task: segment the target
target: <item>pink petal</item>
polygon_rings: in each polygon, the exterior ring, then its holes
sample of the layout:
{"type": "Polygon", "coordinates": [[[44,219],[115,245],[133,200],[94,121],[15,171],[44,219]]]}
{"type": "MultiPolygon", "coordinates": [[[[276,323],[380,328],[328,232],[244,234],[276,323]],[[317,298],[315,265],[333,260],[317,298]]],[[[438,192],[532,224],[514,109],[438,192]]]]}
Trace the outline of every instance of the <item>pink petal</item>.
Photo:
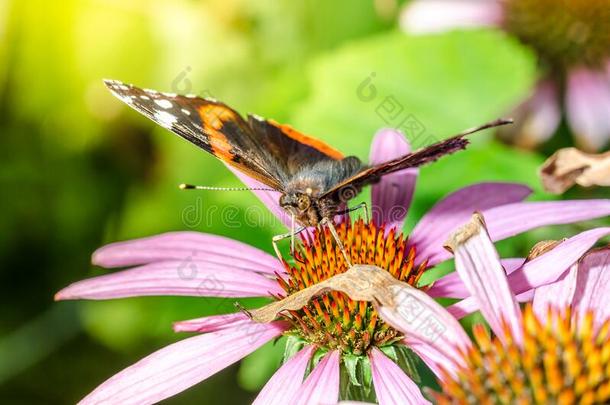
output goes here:
{"type": "Polygon", "coordinates": [[[372,404],[370,403],[358,401],[342,401],[338,402],[338,405],[363,405],[372,404]]]}
{"type": "Polygon", "coordinates": [[[109,299],[140,296],[178,295],[185,296],[220,297],[246,297],[269,296],[273,294],[284,294],[277,282],[256,273],[215,265],[198,266],[197,262],[192,262],[187,265],[178,261],[165,261],[142,266],[80,281],[72,284],[56,294],[56,300],[79,299],[109,299]]]}
{"type": "MultiPolygon", "coordinates": [[[[480,309],[478,302],[471,297],[469,297],[447,307],[447,311],[453,315],[456,319],[460,319],[477,311],[480,309]]],[[[532,302],[534,298],[535,289],[531,289],[527,291],[517,295],[516,296],[517,301],[521,303],[532,302]]]]}
{"type": "MultiPolygon", "coordinates": [[[[371,193],[373,217],[378,224],[387,224],[387,230],[394,228],[401,230],[415,190],[415,186],[419,170],[416,168],[404,170],[382,177],[379,182],[373,185],[371,193]]],[[[403,134],[396,130],[390,129],[379,130],[372,143],[369,160],[371,165],[380,164],[407,154],[411,151],[409,143],[403,134]]]]}
{"type": "Polygon", "coordinates": [[[419,388],[395,363],[388,358],[377,348],[373,348],[369,356],[371,366],[373,382],[377,398],[379,405],[391,405],[400,404],[411,405],[430,404],[423,396],[419,388]]]}
{"type": "Polygon", "coordinates": [[[515,110],[512,115],[515,119],[516,125],[502,128],[499,130],[502,137],[508,138],[525,147],[531,147],[539,144],[549,139],[556,132],[561,120],[561,109],[559,103],[559,96],[554,82],[549,79],[539,81],[531,97],[518,106],[515,110]]]}
{"type": "Polygon", "coordinates": [[[440,297],[453,298],[463,298],[468,297],[469,293],[457,272],[453,271],[438,279],[433,282],[431,287],[427,291],[430,296],[436,298],[440,297]]]}
{"type": "Polygon", "coordinates": [[[529,290],[524,292],[516,295],[516,298],[518,302],[523,303],[531,302],[535,299],[534,298],[535,289],[531,289],[529,290]]]}
{"type": "Polygon", "coordinates": [[[449,313],[457,319],[460,319],[477,311],[480,309],[478,301],[473,297],[469,297],[463,300],[451,305],[446,308],[449,313]]]}
{"type": "Polygon", "coordinates": [[[414,0],[407,5],[401,15],[400,20],[401,28],[406,32],[417,34],[433,33],[458,28],[467,28],[498,25],[502,20],[503,8],[496,0],[414,0]]]}
{"type": "Polygon", "coordinates": [[[295,405],[309,405],[334,404],[338,401],[339,397],[340,369],[339,367],[340,355],[338,351],[334,350],[326,354],[303,383],[292,399],[295,405]]]}
{"type": "Polygon", "coordinates": [[[594,311],[596,325],[600,326],[606,319],[610,318],[610,250],[607,246],[605,249],[592,252],[586,255],[580,264],[578,278],[578,287],[575,294],[573,304],[577,309],[580,316],[583,317],[588,310],[594,311]]]}
{"type": "Polygon", "coordinates": [[[525,264],[520,271],[516,271],[508,277],[510,282],[511,287],[515,293],[522,293],[530,289],[545,285],[555,281],[573,264],[577,261],[601,238],[610,234],[610,227],[604,228],[597,228],[586,231],[566,240],[550,251],[525,264]]]}
{"type": "Polygon", "coordinates": [[[150,355],[110,378],[80,402],[81,405],[106,403],[115,404],[153,404],[187,389],[241,359],[280,334],[285,330],[286,325],[281,323],[261,324],[250,323],[246,328],[242,326],[217,332],[192,337],[170,345],[150,355]]]}
{"type": "Polygon", "coordinates": [[[403,343],[419,356],[424,363],[429,367],[439,380],[443,380],[445,376],[443,370],[447,370],[452,377],[457,377],[459,369],[460,362],[456,362],[454,358],[448,358],[444,350],[436,346],[432,346],[414,338],[409,336],[407,336],[403,341],[403,343]]]}
{"type": "MultiPolygon", "coordinates": [[[[610,215],[610,200],[599,199],[595,200],[576,200],[541,202],[524,202],[502,205],[482,211],[486,219],[487,228],[492,240],[497,241],[543,226],[570,223],[587,220],[610,215]]],[[[444,250],[437,249],[430,263],[434,264],[449,258],[450,254],[444,250]]],[[[420,249],[417,256],[425,258],[420,249]]],[[[465,218],[461,223],[466,222],[465,218]]]]}
{"type": "Polygon", "coordinates": [[[275,373],[262,389],[252,405],[281,405],[289,403],[303,383],[303,378],[312,354],[315,350],[315,346],[308,345],[283,364],[281,368],[275,373]]]}
{"type": "Polygon", "coordinates": [[[490,209],[484,213],[490,234],[493,241],[501,240],[542,226],[564,224],[593,219],[610,215],[610,200],[601,199],[597,200],[576,200],[541,202],[530,202],[516,203],[490,209]]]}
{"type": "Polygon", "coordinates": [[[499,256],[485,228],[482,217],[475,215],[470,223],[458,230],[450,239],[449,243],[454,253],[456,270],[473,297],[477,301],[483,315],[496,335],[502,339],[504,335],[504,321],[508,324],[514,338],[518,342],[522,342],[521,310],[509,286],[506,274],[500,262],[499,256]]]}
{"type": "Polygon", "coordinates": [[[389,324],[402,332],[408,337],[410,342],[414,341],[431,346],[444,357],[444,364],[459,363],[462,359],[460,351],[470,347],[470,340],[456,319],[449,314],[445,309],[426,293],[403,283],[403,284],[390,287],[396,306],[378,306],[377,310],[382,319],[389,324]]]}
{"type": "MultiPolygon", "coordinates": [[[[285,210],[280,207],[279,202],[281,192],[271,191],[253,190],[253,192],[274,215],[278,219],[286,226],[290,229],[291,223],[291,217],[287,214],[285,210]]],[[[247,187],[254,188],[269,188],[269,187],[250,177],[235,168],[228,165],[227,166],[247,187]]]]}
{"type": "Polygon", "coordinates": [[[584,68],[577,68],[569,74],[566,95],[566,107],[568,119],[573,130],[585,148],[589,150],[598,150],[607,144],[610,139],[610,121],[607,116],[610,109],[610,85],[606,76],[603,71],[595,71],[584,68]]]}
{"type": "Polygon", "coordinates": [[[189,332],[208,333],[231,328],[237,325],[241,325],[250,323],[250,320],[247,315],[241,312],[236,313],[208,316],[200,318],[183,321],[178,321],[173,324],[173,328],[175,332],[189,332]]]}
{"type": "MultiPolygon", "coordinates": [[[[433,282],[433,285],[427,291],[429,295],[433,297],[456,298],[467,298],[470,294],[457,272],[452,272],[433,282]]],[[[525,259],[521,258],[512,258],[510,259],[502,259],[501,263],[507,274],[510,274],[519,268],[524,263],[525,259]]]]}
{"type": "Polygon", "coordinates": [[[441,200],[423,216],[410,235],[410,240],[417,248],[417,256],[421,262],[427,257],[431,266],[450,257],[449,253],[444,249],[443,245],[452,231],[467,222],[475,211],[483,211],[495,207],[523,200],[531,193],[531,189],[523,185],[511,183],[480,183],[460,189],[441,200]]]}
{"type": "MultiPolygon", "coordinates": [[[[473,297],[469,297],[446,308],[448,312],[452,314],[456,319],[460,319],[477,311],[480,309],[477,301],[472,298],[473,297]]],[[[517,295],[516,296],[517,301],[521,303],[532,302],[534,299],[536,289],[531,289],[517,295]]]]}
{"type": "MultiPolygon", "coordinates": [[[[513,293],[519,295],[526,294],[531,290],[547,284],[552,283],[559,279],[566,270],[575,263],[601,238],[610,234],[610,227],[605,228],[598,228],[586,231],[566,240],[550,251],[529,262],[525,263],[522,268],[514,272],[508,276],[509,284],[513,293]]],[[[458,318],[460,318],[476,310],[478,306],[474,297],[469,297],[447,308],[448,311],[458,318]]]]}
{"type": "Polygon", "coordinates": [[[561,119],[561,110],[558,103],[559,97],[554,83],[549,80],[545,80],[538,83],[536,90],[529,103],[530,111],[525,122],[520,130],[530,133],[537,138],[538,141],[542,142],[548,139],[553,135],[560,123],[561,119]]]}
{"type": "Polygon", "coordinates": [[[533,308],[537,316],[542,320],[546,319],[548,307],[552,305],[556,309],[564,309],[571,306],[577,286],[578,268],[578,264],[574,264],[556,281],[552,283],[538,287],[535,291],[534,295],[533,308]]]}
{"type": "Polygon", "coordinates": [[[242,269],[272,274],[282,268],[277,258],[269,254],[244,243],[220,236],[193,232],[171,232],[150,237],[109,244],[94,252],[92,260],[93,264],[108,268],[130,266],[151,263],[164,260],[177,260],[187,262],[197,260],[242,269]]]}

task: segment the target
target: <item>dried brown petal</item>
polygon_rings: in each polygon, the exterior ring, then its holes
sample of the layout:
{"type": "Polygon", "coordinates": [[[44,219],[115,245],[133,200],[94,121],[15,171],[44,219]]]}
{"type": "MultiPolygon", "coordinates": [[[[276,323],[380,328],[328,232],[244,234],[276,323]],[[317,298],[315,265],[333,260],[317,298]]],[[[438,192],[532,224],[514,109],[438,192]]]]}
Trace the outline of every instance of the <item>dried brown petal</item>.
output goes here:
{"type": "Polygon", "coordinates": [[[279,313],[289,310],[297,310],[302,308],[314,297],[331,290],[339,291],[348,295],[352,300],[373,302],[383,306],[394,307],[394,294],[389,288],[394,285],[407,285],[397,280],[386,271],[376,266],[368,265],[355,265],[347,271],[334,276],[317,284],[294,293],[284,299],[272,303],[251,312],[252,319],[257,322],[264,323],[273,321],[279,313]]]}
{"type": "Polygon", "coordinates": [[[556,194],[560,194],[564,192],[575,184],[578,184],[584,187],[597,186],[610,186],[610,152],[599,154],[587,154],[575,148],[565,148],[559,150],[550,157],[543,165],[540,170],[540,178],[545,189],[549,192],[556,194]]]}

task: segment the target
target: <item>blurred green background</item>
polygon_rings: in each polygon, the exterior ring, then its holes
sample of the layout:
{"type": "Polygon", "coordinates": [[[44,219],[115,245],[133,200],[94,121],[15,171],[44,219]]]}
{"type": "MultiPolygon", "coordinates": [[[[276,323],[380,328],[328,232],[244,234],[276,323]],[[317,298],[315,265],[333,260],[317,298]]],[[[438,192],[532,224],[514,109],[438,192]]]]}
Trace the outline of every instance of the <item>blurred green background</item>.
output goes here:
{"type": "MultiPolygon", "coordinates": [[[[285,122],[325,140],[346,153],[367,159],[370,141],[378,129],[399,124],[386,113],[387,103],[396,103],[415,125],[409,136],[417,147],[502,115],[524,97],[536,79],[536,61],[530,51],[495,30],[460,31],[427,37],[409,37],[398,30],[396,21],[401,2],[390,0],[360,1],[262,1],[228,0],[194,1],[92,0],[55,2],[0,0],[0,259],[0,401],[4,404],[72,404],[108,377],[156,349],[179,338],[170,330],[172,321],[233,310],[232,301],[165,297],[96,302],[53,302],[53,294],[69,283],[102,272],[90,265],[90,253],[104,243],[174,230],[195,230],[230,236],[271,252],[270,237],[282,229],[268,217],[261,227],[244,220],[250,212],[265,213],[265,208],[250,194],[181,192],[176,186],[183,182],[216,186],[236,186],[241,183],[213,158],[144,118],[111,96],[100,79],[112,78],[163,91],[211,95],[238,109],[285,122]],[[235,226],[223,225],[223,215],[234,217],[235,226]]],[[[541,192],[535,172],[545,154],[515,150],[500,144],[489,133],[476,135],[472,148],[422,170],[408,227],[442,195],[473,182],[496,180],[525,182],[537,190],[535,198],[551,198],[541,192]]],[[[279,351],[271,346],[166,403],[242,403],[252,397],[279,362],[279,351]]],[[[500,245],[506,255],[524,254],[537,239],[567,237],[583,225],[540,230],[500,245]]],[[[580,198],[603,195],[602,190],[574,191],[569,196],[580,198]]]]}

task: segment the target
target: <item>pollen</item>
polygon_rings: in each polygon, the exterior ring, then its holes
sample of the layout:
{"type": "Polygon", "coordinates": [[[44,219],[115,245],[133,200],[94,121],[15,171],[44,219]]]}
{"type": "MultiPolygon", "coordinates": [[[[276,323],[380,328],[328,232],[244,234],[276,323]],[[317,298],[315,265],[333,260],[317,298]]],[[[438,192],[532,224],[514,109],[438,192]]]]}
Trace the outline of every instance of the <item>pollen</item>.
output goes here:
{"type": "Polygon", "coordinates": [[[482,325],[476,325],[473,330],[475,345],[464,355],[465,364],[455,378],[446,373],[441,388],[443,393],[432,393],[437,404],[610,404],[610,319],[601,326],[594,327],[593,316],[591,312],[578,322],[573,319],[569,310],[549,309],[543,323],[534,313],[530,304],[524,310],[523,324],[524,342],[520,345],[510,337],[509,327],[504,328],[506,337],[502,343],[497,337],[491,337],[482,325]]]}
{"type": "Polygon", "coordinates": [[[524,43],[534,48],[544,64],[565,70],[576,65],[584,65],[591,68],[603,68],[605,61],[610,55],[610,0],[506,0],[504,4],[506,17],[504,23],[505,29],[515,35],[524,43]]]}
{"type": "MultiPolygon", "coordinates": [[[[284,316],[293,326],[287,333],[299,336],[310,343],[326,348],[357,355],[365,354],[372,348],[391,344],[403,338],[402,334],[382,321],[371,304],[363,301],[354,301],[341,292],[331,291],[315,298],[306,306],[297,311],[292,311],[284,316]]],[[[352,223],[346,222],[336,225],[337,232],[352,263],[374,265],[386,270],[394,277],[413,286],[417,286],[419,279],[427,267],[426,260],[416,266],[416,247],[408,245],[403,235],[394,230],[386,231],[385,227],[361,220],[352,223]]],[[[285,264],[288,274],[287,278],[278,277],[278,281],[288,296],[348,270],[348,266],[339,247],[335,242],[328,228],[317,228],[309,238],[305,238],[299,250],[294,253],[296,265],[292,266],[285,264]]]]}

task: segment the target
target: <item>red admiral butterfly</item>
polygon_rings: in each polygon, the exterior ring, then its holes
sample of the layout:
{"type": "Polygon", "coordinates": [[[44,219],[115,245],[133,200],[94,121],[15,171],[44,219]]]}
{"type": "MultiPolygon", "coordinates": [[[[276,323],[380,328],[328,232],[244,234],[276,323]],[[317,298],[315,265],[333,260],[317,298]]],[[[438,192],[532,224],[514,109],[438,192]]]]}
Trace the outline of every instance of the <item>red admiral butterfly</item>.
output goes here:
{"type": "Polygon", "coordinates": [[[172,94],[143,89],[113,80],[106,80],[105,84],[116,97],[152,120],[281,194],[280,204],[302,227],[315,226],[324,222],[328,223],[333,231],[332,220],[337,214],[340,205],[355,197],[364,186],[373,183],[386,174],[432,162],[443,156],[465,148],[469,142],[464,136],[483,129],[510,123],[510,120],[497,120],[462,133],[422,149],[376,166],[367,166],[354,156],[345,157],[342,153],[323,142],[302,133],[289,126],[248,114],[246,119],[230,107],[214,99],[172,94]]]}

